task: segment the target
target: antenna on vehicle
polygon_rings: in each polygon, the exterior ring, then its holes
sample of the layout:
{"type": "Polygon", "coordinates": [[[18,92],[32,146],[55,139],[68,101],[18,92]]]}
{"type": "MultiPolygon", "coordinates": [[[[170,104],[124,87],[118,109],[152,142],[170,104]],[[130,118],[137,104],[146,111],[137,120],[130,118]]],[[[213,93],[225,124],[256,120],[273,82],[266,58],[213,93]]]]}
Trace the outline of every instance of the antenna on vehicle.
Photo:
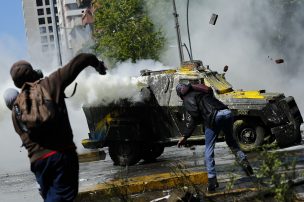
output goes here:
{"type": "Polygon", "coordinates": [[[187,28],[188,36],[189,46],[189,50],[185,43],[182,43],[180,31],[179,21],[178,20],[178,16],[179,16],[177,12],[175,0],[173,0],[173,7],[174,11],[173,16],[174,14],[176,28],[178,44],[180,60],[181,66],[184,62],[184,57],[183,50],[183,46],[185,47],[189,56],[189,58],[191,62],[193,61],[193,57],[191,43],[190,33],[189,26],[189,0],[187,0],[187,28]]]}
{"type": "MultiPolygon", "coordinates": [[[[190,52],[189,56],[191,63],[193,59],[193,57],[191,43],[190,35],[189,26],[189,0],[187,0],[187,27],[188,37],[190,52]]],[[[189,54],[189,51],[188,52],[189,54]]]]}
{"type": "Polygon", "coordinates": [[[173,8],[174,12],[173,14],[175,19],[175,23],[176,27],[174,28],[176,28],[177,36],[178,47],[179,51],[180,63],[182,65],[184,61],[184,57],[182,48],[182,44],[180,32],[179,21],[178,23],[178,18],[179,14],[178,16],[176,8],[175,0],[173,0],[173,8]]]}

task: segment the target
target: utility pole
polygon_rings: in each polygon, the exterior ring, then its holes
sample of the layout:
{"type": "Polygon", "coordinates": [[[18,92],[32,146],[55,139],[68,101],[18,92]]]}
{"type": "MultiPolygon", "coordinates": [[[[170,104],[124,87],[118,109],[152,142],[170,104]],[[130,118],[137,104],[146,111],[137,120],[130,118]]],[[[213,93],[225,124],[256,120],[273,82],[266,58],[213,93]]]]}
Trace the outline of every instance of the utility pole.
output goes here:
{"type": "Polygon", "coordinates": [[[51,7],[50,5],[52,22],[53,29],[55,33],[55,37],[56,45],[55,44],[56,49],[59,66],[62,66],[62,60],[61,49],[59,36],[57,23],[56,20],[55,5],[54,1],[57,1],[55,0],[50,0],[51,7]]]}

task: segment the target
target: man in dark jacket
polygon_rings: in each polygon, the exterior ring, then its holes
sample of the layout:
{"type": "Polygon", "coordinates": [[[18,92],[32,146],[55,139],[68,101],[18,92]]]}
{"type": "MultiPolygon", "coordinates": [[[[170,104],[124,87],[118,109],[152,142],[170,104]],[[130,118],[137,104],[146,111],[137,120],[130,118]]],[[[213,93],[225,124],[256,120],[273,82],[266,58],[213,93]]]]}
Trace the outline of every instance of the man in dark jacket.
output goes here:
{"type": "Polygon", "coordinates": [[[202,84],[189,85],[181,84],[176,85],[176,91],[178,95],[183,101],[183,105],[188,113],[190,114],[190,118],[189,122],[186,126],[183,136],[178,143],[178,147],[186,143],[187,138],[189,138],[197,125],[202,123],[205,127],[205,158],[208,175],[208,182],[207,191],[214,191],[219,186],[217,181],[216,174],[214,156],[214,150],[216,139],[220,131],[224,131],[226,142],[235,156],[239,164],[241,165],[248,175],[252,175],[253,171],[244,153],[240,149],[233,136],[233,119],[232,112],[220,101],[214,97],[212,89],[202,84]]]}
{"type": "Polygon", "coordinates": [[[30,138],[31,134],[22,128],[20,122],[13,112],[13,120],[14,128],[21,138],[23,146],[27,149],[31,165],[31,171],[35,174],[36,179],[40,186],[40,193],[45,201],[73,201],[78,193],[79,163],[75,145],[73,141],[73,135],[69,120],[66,106],[64,98],[65,98],[64,89],[73,82],[81,71],[88,66],[92,66],[102,75],[106,74],[106,68],[103,63],[97,59],[95,55],[89,54],[79,54],[70,61],[69,63],[50,74],[48,77],[44,77],[39,71],[33,69],[30,63],[23,61],[16,62],[11,68],[10,73],[16,87],[21,88],[25,82],[34,82],[41,79],[39,83],[50,95],[55,106],[56,110],[55,120],[51,123],[54,125],[41,135],[43,141],[38,142],[30,138]]]}

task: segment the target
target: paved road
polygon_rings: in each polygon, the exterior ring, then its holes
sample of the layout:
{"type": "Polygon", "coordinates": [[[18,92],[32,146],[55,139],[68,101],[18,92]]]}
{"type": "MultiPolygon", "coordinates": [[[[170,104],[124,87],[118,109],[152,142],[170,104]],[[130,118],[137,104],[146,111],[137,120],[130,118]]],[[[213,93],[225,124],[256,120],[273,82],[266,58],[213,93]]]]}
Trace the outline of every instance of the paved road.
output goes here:
{"type": "MultiPolygon", "coordinates": [[[[103,183],[109,180],[137,176],[141,176],[159,173],[170,172],[175,168],[178,163],[182,163],[186,167],[188,171],[205,171],[205,168],[203,156],[204,146],[197,146],[191,149],[189,148],[178,148],[174,146],[165,149],[163,155],[159,157],[157,161],[152,163],[146,163],[142,161],[137,166],[125,167],[114,166],[108,154],[105,160],[85,163],[80,163],[80,189],[99,183],[103,183]]],[[[42,201],[37,192],[37,186],[33,175],[28,171],[23,171],[25,172],[4,175],[0,175],[0,201],[11,202],[18,202],[22,201],[27,202],[31,202],[42,201]]],[[[216,165],[219,181],[227,181],[232,176],[228,174],[232,173],[237,177],[241,177],[246,175],[234,162],[234,157],[230,152],[225,143],[217,143],[215,150],[216,165]]],[[[288,148],[283,150],[292,156],[298,155],[297,164],[297,170],[304,172],[304,158],[303,154],[304,150],[304,144],[297,146],[288,148]]],[[[259,162],[255,153],[249,153],[248,156],[253,165],[254,169],[258,168],[260,162],[259,162]]]]}

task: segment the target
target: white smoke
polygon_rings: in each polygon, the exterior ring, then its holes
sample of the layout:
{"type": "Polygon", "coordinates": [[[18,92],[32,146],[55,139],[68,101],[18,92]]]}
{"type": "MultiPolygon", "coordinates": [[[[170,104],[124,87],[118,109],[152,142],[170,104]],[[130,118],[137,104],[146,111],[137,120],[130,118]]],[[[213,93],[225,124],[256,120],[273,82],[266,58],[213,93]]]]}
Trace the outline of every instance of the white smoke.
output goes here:
{"type": "MultiPolygon", "coordinates": [[[[141,60],[136,63],[132,63],[129,61],[117,64],[116,67],[108,71],[106,75],[100,75],[96,72],[92,72],[88,75],[89,74],[81,74],[77,79],[78,86],[75,97],[70,99],[71,104],[76,108],[80,108],[83,104],[92,106],[97,105],[106,105],[110,103],[118,101],[121,99],[127,98],[131,101],[140,101],[140,94],[139,96],[140,89],[137,84],[138,82],[135,77],[140,75],[140,70],[145,69],[155,70],[168,69],[169,67],[165,66],[159,62],[151,60],[141,60]]],[[[72,91],[73,85],[70,86],[68,91],[72,91]]]]}
{"type": "Polygon", "coordinates": [[[9,172],[19,171],[29,167],[29,161],[27,157],[27,153],[24,148],[21,148],[21,140],[15,132],[13,126],[11,118],[11,112],[6,106],[3,97],[4,92],[7,88],[15,87],[10,77],[10,68],[12,64],[22,56],[22,48],[15,39],[9,36],[5,36],[1,35],[0,38],[0,78],[1,82],[0,91],[0,126],[1,130],[0,135],[1,140],[0,143],[0,173],[9,172]]]}

